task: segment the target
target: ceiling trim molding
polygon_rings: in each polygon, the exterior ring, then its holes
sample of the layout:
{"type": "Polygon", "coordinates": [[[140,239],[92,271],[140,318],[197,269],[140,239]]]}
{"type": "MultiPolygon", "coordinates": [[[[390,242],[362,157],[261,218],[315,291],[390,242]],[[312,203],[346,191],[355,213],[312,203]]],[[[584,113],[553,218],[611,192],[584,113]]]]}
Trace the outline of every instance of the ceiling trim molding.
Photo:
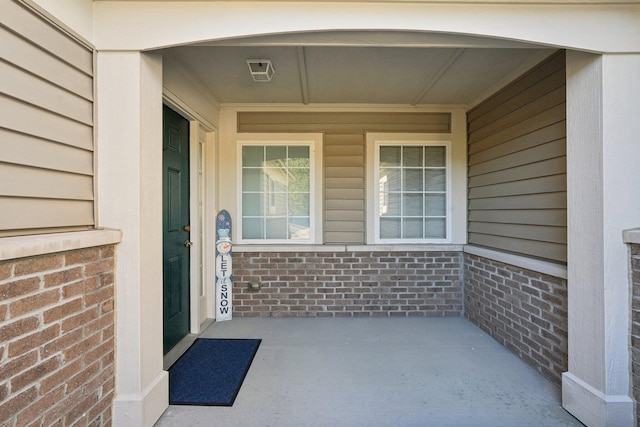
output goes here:
{"type": "Polygon", "coordinates": [[[223,110],[235,111],[239,112],[244,111],[280,111],[339,112],[389,112],[393,111],[398,112],[450,112],[458,110],[466,111],[468,106],[461,104],[428,104],[412,106],[404,104],[345,104],[341,103],[325,104],[312,104],[306,105],[302,104],[282,103],[224,103],[219,107],[223,110]]]}
{"type": "Polygon", "coordinates": [[[301,87],[302,97],[303,98],[302,102],[306,105],[310,103],[308,82],[307,75],[306,55],[305,48],[300,45],[297,50],[298,63],[301,87]]]}

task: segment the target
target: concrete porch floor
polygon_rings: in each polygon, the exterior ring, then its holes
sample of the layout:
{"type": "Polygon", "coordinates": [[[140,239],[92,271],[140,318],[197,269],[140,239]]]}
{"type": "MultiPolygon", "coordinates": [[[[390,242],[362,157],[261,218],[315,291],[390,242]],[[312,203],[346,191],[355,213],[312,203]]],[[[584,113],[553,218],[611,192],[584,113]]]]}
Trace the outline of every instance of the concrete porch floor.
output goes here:
{"type": "Polygon", "coordinates": [[[211,324],[201,335],[206,338],[261,338],[262,342],[233,407],[170,406],[157,423],[156,427],[185,426],[449,426],[510,426],[582,426],[560,406],[560,389],[464,318],[239,318],[231,321],[211,324]]]}

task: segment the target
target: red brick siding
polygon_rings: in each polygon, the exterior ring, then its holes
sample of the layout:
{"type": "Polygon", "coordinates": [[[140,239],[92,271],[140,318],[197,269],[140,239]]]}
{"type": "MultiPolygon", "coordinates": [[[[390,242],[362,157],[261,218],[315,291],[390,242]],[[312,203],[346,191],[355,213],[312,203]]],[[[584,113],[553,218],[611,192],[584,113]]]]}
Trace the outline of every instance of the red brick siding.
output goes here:
{"type": "Polygon", "coordinates": [[[114,394],[114,246],[105,246],[23,259],[0,262],[0,426],[14,427],[31,426],[111,426],[111,406],[114,394]]]}
{"type": "Polygon", "coordinates": [[[640,401],[640,245],[636,244],[630,244],[631,266],[632,290],[632,308],[631,341],[632,375],[631,381],[633,389],[633,397],[636,403],[636,420],[640,420],[640,405],[636,402],[640,401]]]}
{"type": "Polygon", "coordinates": [[[560,385],[562,373],[568,370],[567,316],[567,282],[563,279],[542,274],[465,253],[465,308],[465,316],[495,339],[538,370],[542,375],[560,385]]]}
{"type": "Polygon", "coordinates": [[[269,317],[273,316],[312,317],[435,316],[459,316],[462,312],[462,252],[379,252],[257,253],[234,253],[234,317],[269,317]],[[246,284],[250,281],[262,282],[262,289],[258,291],[249,291],[246,284]]]}

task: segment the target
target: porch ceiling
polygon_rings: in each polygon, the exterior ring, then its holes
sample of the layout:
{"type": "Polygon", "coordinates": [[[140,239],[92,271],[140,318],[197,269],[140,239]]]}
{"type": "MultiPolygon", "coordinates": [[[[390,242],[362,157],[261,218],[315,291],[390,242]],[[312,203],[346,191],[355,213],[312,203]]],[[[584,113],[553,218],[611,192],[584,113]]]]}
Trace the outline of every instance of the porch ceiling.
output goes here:
{"type": "Polygon", "coordinates": [[[168,49],[165,54],[182,65],[219,103],[372,104],[416,105],[427,104],[472,104],[493,88],[525,71],[554,50],[518,42],[457,35],[369,31],[339,32],[287,34],[220,41],[168,49]],[[246,59],[271,59],[276,73],[271,82],[254,82],[249,73],[246,59]]]}

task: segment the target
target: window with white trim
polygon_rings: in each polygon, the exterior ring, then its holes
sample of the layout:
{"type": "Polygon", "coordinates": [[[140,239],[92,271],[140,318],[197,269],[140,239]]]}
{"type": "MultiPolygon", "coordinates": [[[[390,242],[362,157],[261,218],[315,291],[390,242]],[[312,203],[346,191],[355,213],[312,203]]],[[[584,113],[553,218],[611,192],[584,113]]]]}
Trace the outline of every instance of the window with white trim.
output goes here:
{"type": "Polygon", "coordinates": [[[241,223],[239,227],[239,241],[243,243],[314,243],[317,234],[316,208],[319,204],[317,197],[322,193],[316,187],[321,181],[316,175],[320,166],[316,164],[318,156],[318,138],[299,140],[291,140],[287,139],[279,140],[239,141],[240,176],[239,183],[241,223]]]}
{"type": "Polygon", "coordinates": [[[450,237],[450,149],[450,142],[430,141],[401,141],[377,140],[374,145],[375,210],[375,243],[404,243],[447,242],[450,237]]]}

